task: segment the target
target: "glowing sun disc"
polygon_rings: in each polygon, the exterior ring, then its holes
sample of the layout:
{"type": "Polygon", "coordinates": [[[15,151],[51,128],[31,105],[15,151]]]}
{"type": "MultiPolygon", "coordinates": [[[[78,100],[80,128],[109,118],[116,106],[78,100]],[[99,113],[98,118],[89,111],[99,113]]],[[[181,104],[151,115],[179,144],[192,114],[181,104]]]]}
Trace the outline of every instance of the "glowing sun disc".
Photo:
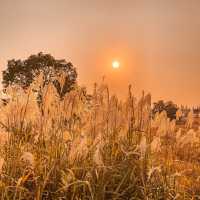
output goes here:
{"type": "Polygon", "coordinates": [[[116,69],[120,67],[120,65],[119,61],[114,61],[112,62],[112,66],[115,70],[116,69]]]}

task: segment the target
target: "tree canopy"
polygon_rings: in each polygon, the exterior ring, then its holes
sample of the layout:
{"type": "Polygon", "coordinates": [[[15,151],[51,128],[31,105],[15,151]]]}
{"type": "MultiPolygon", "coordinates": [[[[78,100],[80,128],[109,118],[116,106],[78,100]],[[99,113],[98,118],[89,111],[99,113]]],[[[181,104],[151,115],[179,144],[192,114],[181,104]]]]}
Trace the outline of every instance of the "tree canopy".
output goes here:
{"type": "Polygon", "coordinates": [[[6,88],[11,85],[17,85],[23,88],[23,89],[27,89],[37,76],[42,72],[43,74],[43,87],[51,82],[52,82],[56,89],[58,94],[62,98],[65,94],[71,90],[76,83],[77,75],[76,69],[72,64],[71,62],[67,62],[63,59],[59,60],[54,58],[54,57],[49,54],[45,54],[40,52],[40,53],[31,56],[24,60],[17,60],[13,59],[8,61],[7,68],[3,72],[3,87],[6,88]],[[63,83],[62,85],[59,81],[59,77],[62,75],[64,79],[63,83]]]}
{"type": "Polygon", "coordinates": [[[154,115],[156,112],[160,112],[159,113],[165,110],[167,113],[168,118],[172,119],[176,119],[176,112],[178,109],[177,105],[175,104],[171,101],[164,102],[163,100],[159,100],[158,102],[154,103],[152,111],[154,115]]]}

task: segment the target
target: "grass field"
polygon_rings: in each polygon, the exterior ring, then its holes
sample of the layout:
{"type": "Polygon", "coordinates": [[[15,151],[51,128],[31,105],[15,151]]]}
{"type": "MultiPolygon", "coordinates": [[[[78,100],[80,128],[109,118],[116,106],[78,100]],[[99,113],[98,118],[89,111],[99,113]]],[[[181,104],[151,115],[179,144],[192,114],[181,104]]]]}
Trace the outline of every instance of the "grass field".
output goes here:
{"type": "Polygon", "coordinates": [[[11,88],[8,92],[11,98],[7,105],[1,106],[0,119],[1,128],[0,141],[1,148],[0,153],[0,195],[1,199],[72,199],[76,200],[85,199],[101,200],[106,199],[125,200],[134,199],[159,200],[177,199],[181,200],[200,199],[200,141],[199,118],[192,124],[196,127],[177,126],[175,121],[169,121],[164,112],[156,115],[155,119],[151,119],[151,95],[143,93],[137,101],[129,87],[127,98],[123,102],[115,96],[111,96],[108,87],[103,83],[94,87],[92,97],[89,103],[84,89],[79,87],[69,93],[61,101],[57,96],[52,85],[43,88],[41,101],[39,104],[33,89],[38,86],[34,83],[26,93],[18,88],[11,88]]]}

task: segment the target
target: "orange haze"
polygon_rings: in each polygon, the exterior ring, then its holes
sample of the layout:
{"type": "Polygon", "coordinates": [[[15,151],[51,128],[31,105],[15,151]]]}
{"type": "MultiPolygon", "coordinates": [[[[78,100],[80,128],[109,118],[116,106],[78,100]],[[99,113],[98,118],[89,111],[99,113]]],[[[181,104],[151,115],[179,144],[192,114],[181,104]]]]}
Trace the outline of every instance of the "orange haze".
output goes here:
{"type": "Polygon", "coordinates": [[[137,94],[143,89],[150,91],[153,95],[153,100],[161,99],[172,100],[179,104],[200,105],[200,36],[200,0],[195,0],[191,1],[185,0],[115,0],[72,0],[33,0],[35,1],[23,0],[14,1],[8,0],[0,0],[0,63],[1,69],[5,69],[7,60],[13,58],[24,58],[30,55],[41,51],[50,53],[56,57],[61,58],[65,58],[73,63],[78,69],[80,83],[90,87],[96,81],[100,81],[104,75],[113,90],[123,97],[127,92],[127,87],[130,82],[137,94]],[[112,70],[112,60],[117,59],[122,64],[118,70],[112,70]]]}

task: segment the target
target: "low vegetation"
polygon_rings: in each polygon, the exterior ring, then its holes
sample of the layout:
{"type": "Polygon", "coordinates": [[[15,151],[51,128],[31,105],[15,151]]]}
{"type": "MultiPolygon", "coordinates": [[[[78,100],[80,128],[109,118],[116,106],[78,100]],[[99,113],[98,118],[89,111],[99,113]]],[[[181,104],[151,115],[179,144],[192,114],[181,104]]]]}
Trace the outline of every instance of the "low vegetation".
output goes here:
{"type": "MultiPolygon", "coordinates": [[[[26,91],[18,85],[8,86],[6,90],[7,100],[2,103],[0,114],[0,195],[1,199],[61,199],[78,200],[82,199],[101,200],[105,199],[126,200],[137,200],[141,199],[156,200],[174,199],[185,200],[200,198],[200,132],[198,118],[194,119],[193,112],[189,113],[184,124],[178,124],[181,114],[181,110],[176,110],[176,119],[169,119],[166,110],[152,114],[151,101],[151,95],[143,92],[140,98],[136,99],[129,86],[127,93],[127,98],[123,101],[119,100],[115,95],[111,95],[107,85],[103,82],[99,85],[95,84],[92,95],[88,95],[85,88],[74,85],[72,89],[61,98],[53,81],[43,85],[44,77],[42,73],[34,79],[26,91]],[[38,101],[38,94],[41,95],[38,101]]],[[[61,86],[65,78],[59,76],[59,82],[61,86]]]]}

